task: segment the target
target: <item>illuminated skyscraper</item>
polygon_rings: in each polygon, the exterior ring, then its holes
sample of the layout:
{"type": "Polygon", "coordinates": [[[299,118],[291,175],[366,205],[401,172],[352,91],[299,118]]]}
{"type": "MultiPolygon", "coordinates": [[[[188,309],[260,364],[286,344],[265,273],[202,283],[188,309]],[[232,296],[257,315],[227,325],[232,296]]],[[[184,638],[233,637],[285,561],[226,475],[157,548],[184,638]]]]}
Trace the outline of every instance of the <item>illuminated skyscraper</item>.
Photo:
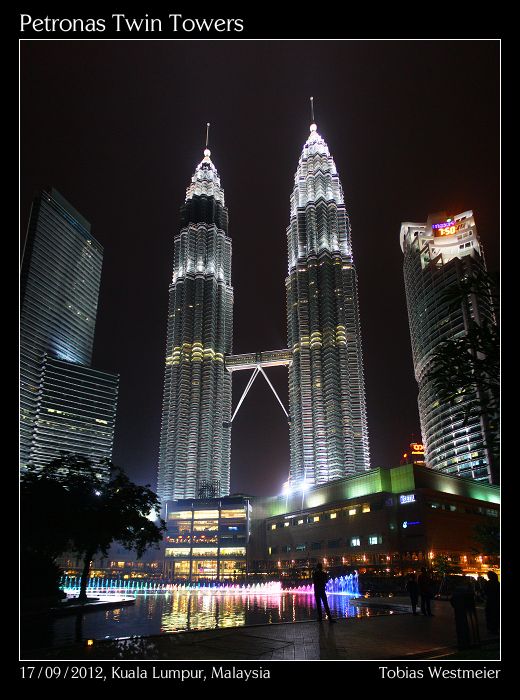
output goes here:
{"type": "Polygon", "coordinates": [[[290,223],[287,229],[289,274],[286,280],[289,348],[294,355],[289,371],[290,436],[291,450],[290,482],[293,487],[301,483],[320,484],[370,469],[356,270],[352,253],[350,224],[336,167],[327,145],[313,124],[299,160],[290,202],[290,223]]]}
{"type": "Polygon", "coordinates": [[[22,466],[30,463],[43,466],[64,451],[79,453],[95,460],[111,458],[115,421],[119,376],[90,369],[102,266],[103,248],[92,236],[90,224],[54,188],[48,188],[35,198],[31,212],[21,271],[20,370],[20,460],[22,466]]]}
{"type": "Polygon", "coordinates": [[[427,467],[453,475],[493,482],[488,445],[487,425],[482,418],[473,413],[465,422],[463,414],[475,397],[473,393],[462,394],[454,405],[439,400],[428,374],[432,357],[443,341],[465,336],[472,322],[494,324],[495,320],[491,296],[470,294],[456,305],[444,295],[446,290],[471,276],[486,271],[485,262],[472,211],[468,211],[448,218],[445,213],[430,216],[425,224],[406,222],[401,225],[400,240],[404,256],[404,274],[415,375],[419,387],[418,404],[427,467]]]}
{"type": "Polygon", "coordinates": [[[169,306],[158,482],[158,494],[163,501],[188,498],[225,496],[229,493],[230,467],[231,401],[231,376],[224,367],[224,355],[232,351],[232,330],[233,290],[231,284],[231,240],[228,236],[228,214],[218,173],[210,158],[210,151],[206,149],[187,189],[185,204],[181,207],[181,229],[174,239],[174,256],[173,275],[169,291],[169,306]]]}

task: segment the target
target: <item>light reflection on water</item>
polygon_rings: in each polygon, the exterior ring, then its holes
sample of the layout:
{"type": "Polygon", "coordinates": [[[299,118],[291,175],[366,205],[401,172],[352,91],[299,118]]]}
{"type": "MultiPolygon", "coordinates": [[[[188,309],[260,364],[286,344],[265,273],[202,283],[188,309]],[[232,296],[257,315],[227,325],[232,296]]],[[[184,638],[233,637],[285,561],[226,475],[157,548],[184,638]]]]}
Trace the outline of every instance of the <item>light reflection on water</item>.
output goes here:
{"type": "MultiPolygon", "coordinates": [[[[97,639],[121,637],[136,635],[154,635],[185,630],[207,629],[259,624],[302,621],[316,618],[314,595],[290,593],[269,595],[247,594],[211,594],[194,591],[182,591],[163,594],[139,594],[134,605],[83,614],[79,620],[75,615],[54,619],[45,646],[60,646],[84,639],[97,639]]],[[[356,605],[347,595],[329,595],[328,599],[332,614],[337,618],[362,617],[387,613],[379,609],[356,605]]]]}

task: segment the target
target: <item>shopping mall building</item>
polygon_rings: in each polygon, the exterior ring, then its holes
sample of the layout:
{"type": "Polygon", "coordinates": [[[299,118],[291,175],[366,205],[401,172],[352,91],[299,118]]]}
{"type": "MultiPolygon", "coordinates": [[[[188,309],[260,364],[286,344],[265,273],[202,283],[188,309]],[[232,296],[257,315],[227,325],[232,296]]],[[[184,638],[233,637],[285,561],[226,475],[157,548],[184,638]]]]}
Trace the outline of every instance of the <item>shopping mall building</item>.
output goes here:
{"type": "MultiPolygon", "coordinates": [[[[255,580],[271,578],[306,578],[319,560],[334,575],[352,570],[375,575],[398,575],[430,565],[437,556],[443,555],[465,572],[484,572],[499,565],[498,557],[485,554],[475,538],[476,525],[499,525],[499,487],[437,472],[421,466],[407,464],[387,469],[377,468],[363,474],[339,479],[324,485],[268,498],[257,498],[241,495],[210,499],[187,499],[165,502],[162,513],[168,527],[158,549],[150,548],[140,559],[117,543],[113,545],[107,557],[94,560],[93,575],[114,578],[150,578],[193,582],[255,580]]],[[[79,573],[82,562],[68,555],[61,563],[70,574],[79,573]]]]}
{"type": "Polygon", "coordinates": [[[466,572],[486,571],[488,567],[498,565],[498,559],[478,553],[479,545],[475,540],[475,526],[483,523],[499,525],[499,487],[480,484],[474,480],[448,476],[420,466],[407,464],[387,469],[374,469],[364,474],[345,478],[317,487],[254,502],[252,532],[248,556],[251,571],[270,570],[293,576],[305,575],[319,560],[331,571],[354,568],[362,573],[384,574],[401,574],[430,565],[434,558],[443,555],[466,572]]]}

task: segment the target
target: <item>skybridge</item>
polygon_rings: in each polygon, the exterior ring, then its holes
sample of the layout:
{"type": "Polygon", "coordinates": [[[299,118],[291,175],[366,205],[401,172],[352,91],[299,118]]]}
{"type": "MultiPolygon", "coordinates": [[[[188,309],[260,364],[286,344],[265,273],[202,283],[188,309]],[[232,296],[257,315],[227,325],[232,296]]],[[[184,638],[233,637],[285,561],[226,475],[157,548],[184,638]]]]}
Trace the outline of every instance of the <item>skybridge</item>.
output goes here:
{"type": "Polygon", "coordinates": [[[226,368],[230,373],[241,370],[253,370],[249,380],[231,418],[232,423],[241,405],[255,380],[259,374],[262,374],[274,394],[286,417],[289,419],[288,413],[275,389],[264,370],[264,368],[276,366],[289,366],[292,362],[292,352],[286,348],[282,350],[276,350],[236,355],[229,355],[225,356],[225,364],[226,368]]]}

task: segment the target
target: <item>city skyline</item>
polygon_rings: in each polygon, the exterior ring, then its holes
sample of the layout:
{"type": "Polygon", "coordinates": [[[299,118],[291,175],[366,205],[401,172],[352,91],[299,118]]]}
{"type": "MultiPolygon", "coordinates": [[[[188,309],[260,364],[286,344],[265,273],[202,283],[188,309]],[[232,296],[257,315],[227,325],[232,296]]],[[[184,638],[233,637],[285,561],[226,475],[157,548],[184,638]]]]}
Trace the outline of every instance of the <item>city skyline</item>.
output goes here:
{"type": "MultiPolygon", "coordinates": [[[[437,46],[425,45],[412,70],[401,47],[384,48],[390,67],[408,67],[401,76],[401,93],[419,92],[423,98],[455,89],[464,75],[470,85],[478,73],[478,90],[463,118],[455,107],[450,111],[432,99],[429,114],[420,100],[410,100],[412,117],[396,110],[395,82],[383,80],[388,67],[370,63],[367,46],[327,41],[332,53],[306,59],[301,43],[294,48],[277,41],[270,56],[256,41],[246,44],[241,67],[235,64],[237,47],[212,45],[211,52],[225,77],[220,94],[207,82],[184,103],[160,99],[154,68],[171,68],[178,91],[204,74],[200,55],[190,46],[156,46],[147,54],[141,46],[90,45],[25,42],[22,47],[22,236],[28,213],[23,207],[42,183],[50,181],[92,221],[94,234],[104,245],[107,262],[101,289],[99,330],[94,349],[95,364],[122,374],[114,458],[136,481],[155,484],[159,438],[166,285],[169,280],[183,179],[192,171],[202,147],[206,120],[212,122],[211,148],[224,181],[231,214],[230,233],[234,245],[233,284],[235,292],[234,353],[286,347],[284,289],[287,206],[296,155],[309,123],[308,96],[315,95],[319,128],[335,155],[355,233],[354,252],[359,273],[368,421],[373,466],[397,464],[411,433],[418,433],[417,401],[397,236],[401,220],[418,220],[425,212],[474,210],[491,272],[498,268],[498,48],[483,42],[437,46]],[[351,55],[369,76],[364,102],[334,92],[335,82],[324,69],[335,59],[351,55]],[[78,70],[78,87],[67,98],[51,74],[59,63],[63,71],[78,70]],[[253,74],[266,75],[278,59],[280,69],[268,91],[256,82],[259,95],[250,91],[253,74]],[[81,107],[92,93],[102,108],[85,120],[81,107]],[[56,108],[43,102],[45,77],[57,91],[56,108]],[[308,73],[291,84],[287,78],[300,59],[308,73]],[[244,96],[236,100],[236,113],[229,109],[236,84],[244,86],[244,96]],[[130,87],[138,66],[142,74],[135,103],[130,87]],[[46,125],[44,140],[30,130],[35,118],[46,125]],[[421,88],[419,63],[430,67],[431,77],[421,88]],[[265,101],[282,84],[287,85],[287,96],[265,101]],[[71,168],[71,156],[79,160],[81,176],[71,168]],[[465,168],[452,167],[454,149],[465,168]],[[111,70],[120,79],[109,92],[111,70]],[[258,299],[258,280],[267,280],[258,299]],[[65,50],[71,65],[60,64],[65,50]],[[150,102],[158,108],[150,119],[150,102]],[[138,114],[147,126],[141,132],[138,114]],[[389,105],[378,115],[377,105],[389,105]],[[181,76],[179,62],[187,71],[181,76]]],[[[286,478],[289,464],[288,427],[267,388],[257,382],[233,426],[230,490],[272,495],[286,478]]],[[[362,97],[363,81],[350,62],[348,90],[362,97]]],[[[269,374],[282,397],[287,396],[286,369],[269,374]]],[[[232,406],[243,389],[236,380],[232,406]]],[[[319,52],[323,44],[307,42],[319,52]]]]}

